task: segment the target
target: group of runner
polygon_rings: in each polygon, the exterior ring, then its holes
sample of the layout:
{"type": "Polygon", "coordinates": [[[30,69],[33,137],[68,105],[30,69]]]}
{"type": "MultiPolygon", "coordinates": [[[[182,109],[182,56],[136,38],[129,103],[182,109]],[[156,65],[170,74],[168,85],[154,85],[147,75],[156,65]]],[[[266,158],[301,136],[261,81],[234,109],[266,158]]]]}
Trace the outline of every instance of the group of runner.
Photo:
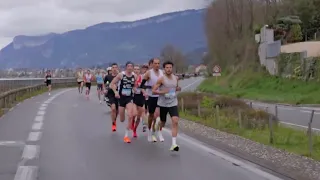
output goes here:
{"type": "Polygon", "coordinates": [[[86,98],[89,98],[92,81],[97,81],[97,86],[98,98],[101,104],[102,100],[101,95],[105,93],[105,100],[111,109],[112,129],[114,133],[117,129],[117,117],[120,116],[120,121],[124,122],[126,118],[125,113],[127,114],[128,123],[125,131],[124,140],[125,143],[132,143],[128,133],[132,131],[133,137],[137,138],[137,129],[141,121],[143,126],[142,128],[144,133],[148,128],[148,141],[151,142],[164,141],[162,133],[162,129],[165,125],[168,112],[172,120],[172,145],[170,149],[172,151],[179,151],[179,147],[176,142],[176,139],[178,131],[178,124],[179,116],[177,107],[178,103],[176,92],[182,90],[178,85],[178,77],[174,75],[172,71],[174,64],[169,61],[163,63],[163,70],[160,69],[160,60],[156,58],[149,60],[149,63],[142,66],[136,65],[131,62],[127,62],[124,71],[120,72],[117,63],[112,64],[110,68],[107,69],[107,74],[103,74],[101,70],[98,70],[97,74],[93,75],[89,70],[84,74],[81,68],[78,70],[77,75],[78,89],[79,93],[83,93],[83,85],[86,85],[86,98]],[[144,119],[146,116],[148,120],[147,127],[144,119]]]}

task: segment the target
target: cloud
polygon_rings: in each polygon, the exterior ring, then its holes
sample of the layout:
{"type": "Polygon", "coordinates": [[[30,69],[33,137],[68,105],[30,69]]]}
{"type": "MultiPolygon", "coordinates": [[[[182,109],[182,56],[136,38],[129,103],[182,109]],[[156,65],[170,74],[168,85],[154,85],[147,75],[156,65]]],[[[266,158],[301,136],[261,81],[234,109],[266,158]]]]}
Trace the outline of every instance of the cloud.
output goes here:
{"type": "Polygon", "coordinates": [[[99,23],[104,22],[131,21],[148,17],[160,14],[179,10],[203,8],[207,4],[208,0],[126,0],[23,0],[0,0],[0,48],[6,45],[7,41],[17,35],[37,35],[51,32],[55,32],[59,33],[75,29],[82,28],[99,23]]]}

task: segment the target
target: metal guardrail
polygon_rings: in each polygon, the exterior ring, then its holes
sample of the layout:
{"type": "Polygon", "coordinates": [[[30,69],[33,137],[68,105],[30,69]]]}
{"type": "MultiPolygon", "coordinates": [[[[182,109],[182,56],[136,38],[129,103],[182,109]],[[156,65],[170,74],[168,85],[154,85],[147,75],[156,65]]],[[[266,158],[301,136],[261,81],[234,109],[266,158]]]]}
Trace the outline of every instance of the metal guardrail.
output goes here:
{"type": "MultiPolygon", "coordinates": [[[[45,84],[44,79],[45,78],[0,78],[0,94],[4,93],[11,90],[20,88],[24,87],[33,86],[44,84],[45,84]]],[[[67,78],[52,78],[52,83],[67,83],[76,82],[76,78],[74,77],[69,77],[67,78]]]]}

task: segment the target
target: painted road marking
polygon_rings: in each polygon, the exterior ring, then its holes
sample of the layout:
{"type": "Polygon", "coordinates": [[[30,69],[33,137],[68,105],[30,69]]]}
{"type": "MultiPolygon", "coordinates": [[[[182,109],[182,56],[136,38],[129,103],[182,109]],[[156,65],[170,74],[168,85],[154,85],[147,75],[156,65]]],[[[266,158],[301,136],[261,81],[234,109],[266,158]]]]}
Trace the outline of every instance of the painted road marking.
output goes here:
{"type": "Polygon", "coordinates": [[[38,175],[38,167],[34,166],[19,166],[19,168],[17,170],[16,174],[14,178],[14,180],[36,180],[38,175]]]}
{"type": "Polygon", "coordinates": [[[44,111],[38,111],[37,115],[45,115],[46,112],[44,111]]]}
{"type": "Polygon", "coordinates": [[[35,122],[32,127],[32,130],[40,130],[42,128],[43,124],[42,122],[35,122]]]}
{"type": "Polygon", "coordinates": [[[38,108],[40,109],[38,110],[42,111],[46,110],[47,107],[42,106],[38,108]]]}
{"type": "Polygon", "coordinates": [[[26,145],[23,151],[22,158],[24,159],[28,159],[28,160],[37,158],[39,155],[39,153],[40,147],[36,145],[26,145]]]}
{"type": "MultiPolygon", "coordinates": [[[[309,128],[306,126],[295,124],[286,122],[280,121],[281,124],[289,125],[290,126],[294,126],[307,129],[309,128]]],[[[314,128],[312,128],[312,130],[317,131],[319,131],[320,133],[320,129],[314,128]]]]}
{"type": "Polygon", "coordinates": [[[43,132],[30,132],[28,137],[27,141],[34,141],[32,142],[36,141],[39,141],[41,137],[42,133],[43,132]]]}
{"type": "Polygon", "coordinates": [[[184,90],[193,85],[201,80],[204,80],[201,78],[199,79],[198,79],[192,83],[188,85],[181,88],[183,90],[184,90]]]}
{"type": "Polygon", "coordinates": [[[7,146],[11,147],[18,146],[23,146],[26,144],[24,142],[18,141],[0,141],[0,146],[7,146]]]}
{"type": "Polygon", "coordinates": [[[44,116],[40,115],[42,116],[36,116],[34,120],[37,122],[43,122],[44,118],[44,116]]]}

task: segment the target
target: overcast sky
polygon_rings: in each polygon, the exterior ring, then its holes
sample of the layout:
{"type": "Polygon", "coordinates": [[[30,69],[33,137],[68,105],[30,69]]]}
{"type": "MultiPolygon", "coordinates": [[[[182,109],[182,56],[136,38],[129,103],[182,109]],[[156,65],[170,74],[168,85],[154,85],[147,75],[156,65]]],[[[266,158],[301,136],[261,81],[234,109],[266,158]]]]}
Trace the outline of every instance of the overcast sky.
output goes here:
{"type": "Polygon", "coordinates": [[[58,33],[80,28],[84,28],[88,26],[102,22],[129,21],[140,19],[168,12],[189,9],[197,9],[205,7],[207,0],[0,0],[0,48],[2,48],[12,41],[12,38],[17,35],[34,35],[45,34],[51,32],[56,32],[58,33]]]}

